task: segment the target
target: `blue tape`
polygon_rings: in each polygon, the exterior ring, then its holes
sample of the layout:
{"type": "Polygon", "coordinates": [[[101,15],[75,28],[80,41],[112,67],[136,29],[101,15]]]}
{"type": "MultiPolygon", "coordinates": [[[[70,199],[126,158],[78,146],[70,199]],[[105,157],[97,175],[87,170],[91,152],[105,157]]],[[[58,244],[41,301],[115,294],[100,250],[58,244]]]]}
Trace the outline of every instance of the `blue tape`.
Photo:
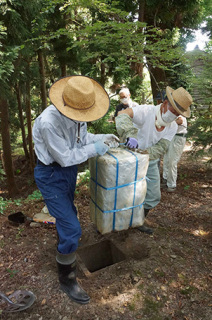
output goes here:
{"type": "Polygon", "coordinates": [[[112,154],[108,152],[109,155],[113,157],[116,161],[116,183],[115,196],[114,203],[113,218],[113,230],[115,230],[115,226],[116,214],[115,216],[116,212],[117,196],[117,191],[118,181],[119,165],[118,159],[113,155],[112,154]]]}
{"type": "Polygon", "coordinates": [[[134,156],[135,156],[136,160],[135,181],[122,185],[118,186],[119,167],[119,163],[117,157],[116,157],[108,151],[107,154],[113,157],[116,161],[116,183],[115,187],[106,188],[97,182],[98,180],[98,156],[96,159],[96,179],[95,181],[92,177],[91,179],[95,184],[95,200],[91,199],[95,206],[95,221],[97,225],[97,208],[103,213],[113,213],[113,222],[112,226],[113,230],[115,230],[116,218],[116,212],[124,211],[127,210],[131,209],[132,211],[129,227],[133,226],[132,225],[133,219],[134,208],[140,207],[141,208],[143,204],[144,203],[135,206],[135,202],[136,184],[146,178],[146,177],[137,180],[138,168],[138,159],[136,155],[131,151],[127,149],[126,150],[134,156]],[[98,186],[106,190],[115,190],[114,207],[114,209],[105,211],[100,208],[97,204],[97,186],[98,186]],[[134,189],[133,202],[132,206],[123,208],[121,209],[116,209],[117,201],[117,192],[119,188],[122,188],[134,184],[134,189]]]}
{"type": "MultiPolygon", "coordinates": [[[[131,227],[132,226],[133,218],[134,210],[135,198],[136,188],[136,184],[134,184],[134,190],[133,201],[133,205],[131,217],[129,226],[131,227]]],[[[137,181],[138,165],[138,159],[136,155],[137,154],[135,154],[132,152],[128,150],[131,154],[135,156],[136,160],[136,164],[135,177],[135,181],[137,181]]]]}
{"type": "Polygon", "coordinates": [[[125,207],[120,209],[112,210],[102,210],[95,202],[91,197],[91,200],[98,209],[103,213],[111,213],[123,211],[128,210],[139,207],[141,208],[143,206],[144,202],[140,204],[135,206],[125,207]]]}
{"type": "Polygon", "coordinates": [[[100,187],[103,188],[103,189],[108,191],[122,188],[128,186],[135,184],[145,179],[149,180],[151,180],[146,178],[148,177],[143,177],[145,178],[142,178],[138,180],[125,184],[113,187],[108,188],[106,187],[105,187],[96,181],[95,179],[91,178],[90,179],[96,184],[100,187]]]}
{"type": "MultiPolygon", "coordinates": [[[[97,161],[99,156],[97,156],[96,159],[96,180],[97,182],[97,178],[98,170],[97,171],[98,162],[97,161]]],[[[97,184],[96,182],[95,188],[95,201],[96,203],[97,193],[97,184]]],[[[97,225],[97,214],[96,205],[95,208],[95,222],[97,225]]]]}

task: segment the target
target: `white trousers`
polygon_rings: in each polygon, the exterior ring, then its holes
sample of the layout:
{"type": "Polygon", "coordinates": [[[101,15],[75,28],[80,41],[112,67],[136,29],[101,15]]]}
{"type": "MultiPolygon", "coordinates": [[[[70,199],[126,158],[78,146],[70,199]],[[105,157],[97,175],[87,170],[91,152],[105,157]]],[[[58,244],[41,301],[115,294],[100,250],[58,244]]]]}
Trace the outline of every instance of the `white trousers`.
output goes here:
{"type": "Polygon", "coordinates": [[[170,188],[174,188],[176,187],[177,175],[177,165],[181,157],[186,141],[186,137],[179,136],[175,135],[170,144],[168,150],[164,156],[163,161],[163,178],[167,180],[167,186],[170,188]]]}

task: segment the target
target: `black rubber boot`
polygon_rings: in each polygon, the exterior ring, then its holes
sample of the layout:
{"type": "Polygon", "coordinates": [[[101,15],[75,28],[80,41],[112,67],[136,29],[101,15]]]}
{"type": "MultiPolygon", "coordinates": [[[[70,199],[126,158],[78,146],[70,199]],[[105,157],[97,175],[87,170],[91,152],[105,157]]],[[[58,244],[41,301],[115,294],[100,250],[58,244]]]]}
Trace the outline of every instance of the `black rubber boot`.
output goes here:
{"type": "Polygon", "coordinates": [[[144,215],[146,218],[148,214],[150,210],[151,209],[148,209],[144,208],[144,215]]]}
{"type": "MultiPolygon", "coordinates": [[[[153,234],[153,230],[151,228],[147,227],[144,225],[141,226],[137,228],[137,229],[142,232],[149,234],[153,234]]],[[[144,214],[146,218],[148,214],[150,210],[151,209],[145,209],[144,207],[144,214]]]]}
{"type": "Polygon", "coordinates": [[[57,263],[58,267],[59,279],[62,292],[63,291],[67,294],[70,299],[77,303],[81,304],[85,304],[89,303],[90,299],[90,298],[85,291],[81,288],[76,279],[76,261],[71,264],[67,265],[65,265],[58,262],[57,263]]]}
{"type": "Polygon", "coordinates": [[[153,234],[153,230],[150,228],[143,225],[137,228],[137,229],[142,232],[149,234],[153,234]]]}

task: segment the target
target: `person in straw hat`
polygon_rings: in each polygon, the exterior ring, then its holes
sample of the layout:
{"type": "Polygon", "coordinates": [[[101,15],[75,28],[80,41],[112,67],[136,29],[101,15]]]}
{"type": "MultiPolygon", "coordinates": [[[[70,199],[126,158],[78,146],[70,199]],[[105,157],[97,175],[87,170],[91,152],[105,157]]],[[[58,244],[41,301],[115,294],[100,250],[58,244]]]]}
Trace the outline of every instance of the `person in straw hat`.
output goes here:
{"type": "Polygon", "coordinates": [[[88,303],[90,299],[88,295],[80,286],[77,281],[76,274],[76,251],[81,233],[81,228],[77,216],[77,212],[74,202],[74,194],[76,185],[77,171],[77,165],[92,157],[105,154],[110,147],[119,147],[119,138],[112,134],[92,134],[87,132],[87,122],[96,120],[101,118],[108,112],[109,106],[109,98],[104,88],[96,81],[90,77],[82,76],[69,76],[60,79],[51,86],[49,92],[49,97],[52,104],[45,109],[36,119],[33,128],[33,136],[35,152],[37,157],[37,164],[34,171],[34,175],[36,183],[41,192],[50,214],[56,218],[56,227],[58,235],[58,242],[56,258],[61,289],[67,294],[69,298],[78,303],[83,304],[88,303]]]}
{"type": "MultiPolygon", "coordinates": [[[[138,148],[142,150],[147,150],[149,154],[149,165],[147,173],[147,191],[144,203],[144,215],[146,217],[150,210],[154,208],[159,203],[161,198],[160,185],[160,174],[158,165],[160,157],[166,153],[171,141],[177,132],[177,125],[175,121],[179,115],[183,115],[185,118],[190,117],[190,106],[192,102],[192,97],[185,89],[181,87],[175,90],[167,86],[166,91],[166,99],[160,105],[141,105],[134,108],[130,108],[120,111],[115,119],[117,131],[121,139],[126,141],[126,146],[130,148],[138,148]],[[132,125],[135,124],[136,128],[132,125]]],[[[138,228],[141,231],[151,234],[154,231],[144,225],[138,228]]]]}

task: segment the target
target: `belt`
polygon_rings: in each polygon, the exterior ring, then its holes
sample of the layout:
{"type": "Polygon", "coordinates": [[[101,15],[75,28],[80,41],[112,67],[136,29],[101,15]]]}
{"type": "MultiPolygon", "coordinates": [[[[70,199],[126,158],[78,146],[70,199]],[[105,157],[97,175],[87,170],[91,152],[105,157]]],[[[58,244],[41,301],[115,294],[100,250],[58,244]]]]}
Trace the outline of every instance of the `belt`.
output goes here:
{"type": "Polygon", "coordinates": [[[60,164],[56,163],[58,162],[54,162],[52,163],[47,165],[42,162],[38,159],[37,160],[37,164],[39,164],[45,166],[60,166],[61,168],[60,164]]]}
{"type": "Polygon", "coordinates": [[[177,133],[176,136],[186,137],[186,133],[177,133]]]}

